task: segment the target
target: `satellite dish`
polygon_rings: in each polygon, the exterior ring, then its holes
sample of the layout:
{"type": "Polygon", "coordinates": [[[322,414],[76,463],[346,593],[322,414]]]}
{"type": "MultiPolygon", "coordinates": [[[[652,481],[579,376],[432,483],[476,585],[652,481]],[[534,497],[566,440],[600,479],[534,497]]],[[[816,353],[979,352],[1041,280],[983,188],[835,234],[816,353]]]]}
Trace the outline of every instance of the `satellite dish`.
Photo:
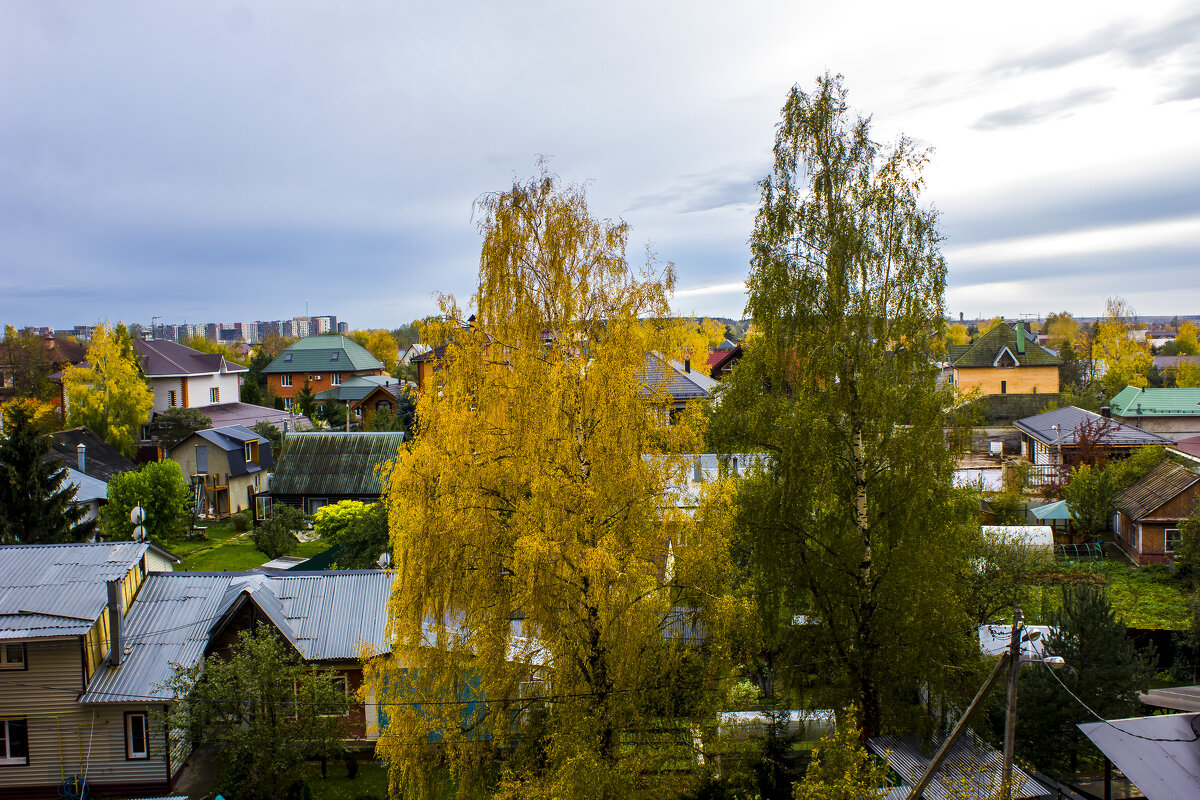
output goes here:
{"type": "Polygon", "coordinates": [[[131,510],[130,517],[132,523],[139,526],[145,521],[145,513],[140,504],[136,506],[131,510]]]}
{"type": "Polygon", "coordinates": [[[391,557],[389,553],[386,552],[382,553],[377,562],[380,568],[385,570],[388,569],[391,563],[391,557]]]}
{"type": "Polygon", "coordinates": [[[139,542],[144,541],[146,536],[145,529],[142,525],[139,525],[134,528],[133,535],[133,539],[139,542]]]}

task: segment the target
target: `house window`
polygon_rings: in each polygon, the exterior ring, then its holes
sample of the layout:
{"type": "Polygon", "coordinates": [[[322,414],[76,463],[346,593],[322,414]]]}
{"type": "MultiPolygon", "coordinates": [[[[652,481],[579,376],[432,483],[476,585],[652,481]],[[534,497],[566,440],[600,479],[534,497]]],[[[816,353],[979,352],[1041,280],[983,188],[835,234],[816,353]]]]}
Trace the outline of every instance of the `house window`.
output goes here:
{"type": "Polygon", "coordinates": [[[195,445],[195,453],[196,473],[208,473],[208,454],[206,445],[195,445]]]}
{"type": "Polygon", "coordinates": [[[292,386],[292,374],[285,374],[281,376],[281,385],[287,387],[292,386]]]}
{"type": "Polygon", "coordinates": [[[272,500],[270,497],[256,496],[256,519],[260,521],[264,521],[270,512],[272,500]]]}
{"type": "Polygon", "coordinates": [[[329,504],[328,498],[309,498],[307,501],[308,508],[307,513],[311,515],[315,514],[320,508],[329,504]]]}
{"type": "Polygon", "coordinates": [[[330,359],[331,361],[335,361],[339,360],[339,357],[340,353],[338,352],[333,352],[330,359]]]}
{"type": "Polygon", "coordinates": [[[219,403],[220,392],[219,387],[210,388],[210,403],[219,403]]]}
{"type": "Polygon", "coordinates": [[[0,720],[0,766],[28,765],[27,721],[23,719],[8,720],[0,720]]]}
{"type": "Polygon", "coordinates": [[[253,446],[254,442],[246,442],[244,445],[244,451],[245,461],[248,463],[252,463],[254,460],[253,446]]]}
{"type": "Polygon", "coordinates": [[[285,354],[284,358],[285,362],[291,362],[293,358],[293,353],[289,352],[285,354]]]}
{"type": "Polygon", "coordinates": [[[331,384],[336,386],[341,384],[342,377],[341,373],[331,373],[331,384]]]}
{"type": "Polygon", "coordinates": [[[294,402],[292,398],[284,398],[283,401],[285,410],[291,411],[294,402]]]}
{"type": "Polygon", "coordinates": [[[127,760],[149,759],[149,737],[148,718],[146,712],[125,712],[125,732],[126,754],[127,760]]]}
{"type": "Polygon", "coordinates": [[[1006,381],[1001,380],[1000,385],[1000,393],[1002,394],[1006,394],[1006,381]]]}
{"type": "Polygon", "coordinates": [[[322,380],[322,376],[320,374],[316,374],[314,375],[310,375],[310,379],[315,382],[318,382],[322,380]]]}
{"type": "Polygon", "coordinates": [[[26,663],[25,643],[6,643],[0,650],[0,669],[13,670],[22,670],[27,668],[26,663]]]}
{"type": "Polygon", "coordinates": [[[1180,529],[1176,528],[1167,528],[1165,531],[1165,546],[1166,552],[1174,552],[1178,550],[1181,544],[1181,536],[1180,529]]]}
{"type": "Polygon", "coordinates": [[[167,403],[168,407],[173,408],[177,406],[177,396],[175,390],[169,390],[167,393],[167,403]]]}

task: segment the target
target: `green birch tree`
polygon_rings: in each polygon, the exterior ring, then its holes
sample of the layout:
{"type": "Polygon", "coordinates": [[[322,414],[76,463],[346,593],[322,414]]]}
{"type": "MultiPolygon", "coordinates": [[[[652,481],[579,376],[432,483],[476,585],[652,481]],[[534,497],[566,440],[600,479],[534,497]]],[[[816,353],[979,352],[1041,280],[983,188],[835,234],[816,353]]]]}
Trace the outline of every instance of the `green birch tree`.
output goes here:
{"type": "Polygon", "coordinates": [[[762,201],[751,240],[748,310],[757,336],[725,385],[710,431],[724,452],[762,451],[769,455],[764,468],[748,476],[738,488],[743,559],[753,585],[758,587],[769,635],[797,613],[807,617],[803,647],[793,649],[785,673],[812,704],[857,707],[861,731],[869,737],[922,716],[916,704],[920,687],[936,691],[962,679],[977,656],[970,623],[954,590],[968,569],[969,547],[977,538],[970,500],[952,486],[955,457],[947,442],[949,395],[937,387],[933,353],[944,330],[945,263],[939,252],[935,213],[920,206],[921,172],[929,154],[905,137],[886,149],[871,139],[869,119],[851,117],[840,77],[824,75],[812,93],[791,89],[776,133],[774,171],[762,183],[762,201]]]}

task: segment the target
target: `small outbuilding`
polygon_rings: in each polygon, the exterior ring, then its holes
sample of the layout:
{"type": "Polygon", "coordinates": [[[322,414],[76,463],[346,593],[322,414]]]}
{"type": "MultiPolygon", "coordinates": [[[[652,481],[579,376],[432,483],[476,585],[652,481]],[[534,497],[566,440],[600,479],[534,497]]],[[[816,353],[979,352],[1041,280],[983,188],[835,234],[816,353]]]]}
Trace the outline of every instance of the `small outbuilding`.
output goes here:
{"type": "Polygon", "coordinates": [[[1200,475],[1174,461],[1165,460],[1138,481],[1121,492],[1113,499],[1117,512],[1114,517],[1115,543],[1138,565],[1165,563],[1174,553],[1181,541],[1180,523],[1189,517],[1200,494],[1200,475]]]}

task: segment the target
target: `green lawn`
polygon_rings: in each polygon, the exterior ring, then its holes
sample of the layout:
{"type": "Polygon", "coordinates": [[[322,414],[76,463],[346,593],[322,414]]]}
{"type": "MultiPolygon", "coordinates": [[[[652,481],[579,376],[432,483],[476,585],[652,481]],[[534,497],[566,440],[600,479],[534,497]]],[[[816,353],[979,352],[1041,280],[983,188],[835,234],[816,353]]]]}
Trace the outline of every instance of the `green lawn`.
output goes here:
{"type": "MultiPolygon", "coordinates": [[[[270,560],[266,555],[253,546],[249,533],[239,533],[228,522],[209,523],[198,538],[167,543],[164,548],[182,558],[179,571],[240,571],[255,568],[270,560]]],[[[325,542],[301,542],[301,545],[289,555],[311,557],[327,549],[325,542]]]]}
{"type": "Polygon", "coordinates": [[[1188,583],[1159,568],[1135,568],[1123,560],[1109,559],[1098,562],[1077,562],[1063,564],[1047,576],[1051,579],[1041,586],[1031,588],[1025,604],[1026,620],[1044,622],[1050,612],[1061,604],[1061,589],[1059,584],[1063,582],[1089,582],[1104,586],[1118,618],[1128,627],[1174,630],[1186,629],[1190,624],[1186,595],[1188,583]]]}
{"type": "Polygon", "coordinates": [[[339,760],[328,761],[327,779],[320,778],[320,764],[307,764],[305,778],[315,800],[356,800],[363,795],[369,795],[385,800],[388,796],[387,770],[365,757],[360,757],[359,768],[356,778],[352,780],[346,777],[346,766],[339,760]]]}

